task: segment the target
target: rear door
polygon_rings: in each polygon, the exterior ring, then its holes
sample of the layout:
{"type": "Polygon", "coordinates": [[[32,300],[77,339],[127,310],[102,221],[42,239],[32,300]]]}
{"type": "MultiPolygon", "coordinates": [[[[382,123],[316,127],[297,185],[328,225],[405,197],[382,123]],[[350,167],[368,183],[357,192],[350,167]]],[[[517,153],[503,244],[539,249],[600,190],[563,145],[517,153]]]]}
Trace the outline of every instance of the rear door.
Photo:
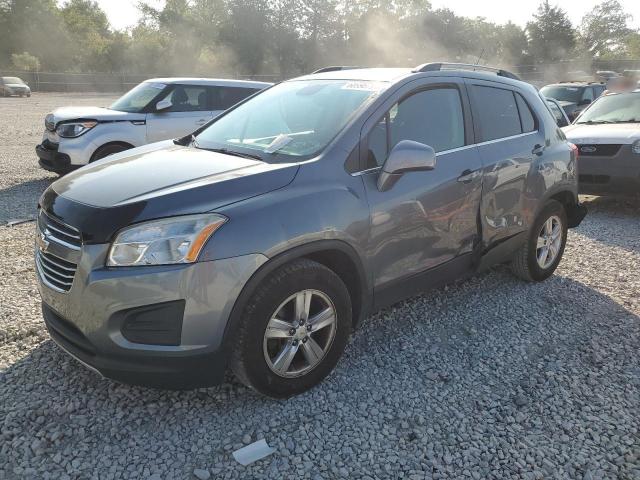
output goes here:
{"type": "Polygon", "coordinates": [[[539,123],[531,108],[523,95],[509,85],[469,79],[467,82],[471,98],[479,153],[483,163],[484,175],[481,215],[483,226],[483,239],[490,244],[503,240],[525,230],[526,226],[524,211],[530,204],[525,197],[526,181],[532,167],[534,157],[541,154],[546,147],[544,134],[539,130],[539,123]]]}
{"type": "Polygon", "coordinates": [[[368,121],[363,130],[360,148],[363,180],[370,208],[371,223],[368,249],[377,301],[385,303],[384,299],[403,280],[442,264],[460,255],[471,252],[477,235],[477,218],[481,188],[481,164],[476,147],[472,145],[472,126],[470,121],[468,99],[463,82],[447,77],[446,81],[424,80],[410,90],[402,90],[384,104],[368,121]],[[382,192],[376,187],[380,169],[393,147],[401,140],[411,140],[432,146],[438,155],[435,170],[405,173],[390,190],[382,192]]]}
{"type": "Polygon", "coordinates": [[[209,104],[207,87],[200,85],[173,85],[159,101],[167,99],[171,101],[172,106],[166,110],[152,112],[147,115],[147,139],[148,143],[184,136],[194,131],[214,117],[209,104]]]}

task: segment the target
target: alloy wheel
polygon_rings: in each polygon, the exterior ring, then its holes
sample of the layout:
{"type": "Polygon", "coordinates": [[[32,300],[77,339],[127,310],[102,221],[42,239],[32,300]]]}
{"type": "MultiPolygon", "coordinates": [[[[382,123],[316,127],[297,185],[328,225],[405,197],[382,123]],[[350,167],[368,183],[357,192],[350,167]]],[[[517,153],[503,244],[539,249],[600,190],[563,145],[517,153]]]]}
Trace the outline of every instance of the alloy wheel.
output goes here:
{"type": "Polygon", "coordinates": [[[554,263],[558,256],[562,243],[562,236],[563,228],[561,220],[558,216],[553,215],[543,224],[537,238],[536,253],[537,262],[540,268],[547,269],[554,263]]]}
{"type": "Polygon", "coordinates": [[[282,377],[289,378],[299,377],[307,373],[319,364],[328,352],[336,335],[337,317],[335,306],[327,295],[318,290],[306,289],[293,294],[280,304],[271,317],[265,330],[263,344],[264,357],[270,369],[276,374],[282,377]]]}

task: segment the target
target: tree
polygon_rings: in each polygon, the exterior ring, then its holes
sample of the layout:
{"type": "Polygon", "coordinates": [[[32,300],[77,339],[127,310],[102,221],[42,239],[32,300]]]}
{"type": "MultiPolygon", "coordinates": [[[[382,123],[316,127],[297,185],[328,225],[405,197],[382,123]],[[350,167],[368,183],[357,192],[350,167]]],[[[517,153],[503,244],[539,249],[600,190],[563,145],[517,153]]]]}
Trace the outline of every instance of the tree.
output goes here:
{"type": "Polygon", "coordinates": [[[595,57],[614,56],[622,54],[624,51],[626,38],[633,32],[628,26],[628,22],[631,16],[624,11],[618,0],[605,0],[594,8],[591,12],[584,16],[579,31],[579,41],[584,51],[595,57]]]}
{"type": "Polygon", "coordinates": [[[12,54],[11,57],[12,65],[16,70],[23,71],[36,71],[40,69],[40,62],[38,58],[32,55],[27,52],[24,52],[20,54],[12,54]]]}
{"type": "Polygon", "coordinates": [[[575,44],[575,34],[571,23],[565,11],[556,6],[551,6],[548,0],[544,0],[540,5],[533,21],[527,23],[526,29],[529,42],[529,52],[538,63],[553,63],[565,59],[572,50],[575,44]]]}

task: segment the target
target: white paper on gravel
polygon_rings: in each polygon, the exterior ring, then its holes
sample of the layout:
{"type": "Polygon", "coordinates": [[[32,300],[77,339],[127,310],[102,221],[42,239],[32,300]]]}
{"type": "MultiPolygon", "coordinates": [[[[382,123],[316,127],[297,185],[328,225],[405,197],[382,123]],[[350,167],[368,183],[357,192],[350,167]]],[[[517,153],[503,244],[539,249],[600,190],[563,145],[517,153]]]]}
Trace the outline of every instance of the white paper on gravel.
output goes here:
{"type": "Polygon", "coordinates": [[[233,456],[241,465],[246,466],[271,454],[276,450],[268,445],[264,438],[258,441],[248,445],[233,452],[233,456]]]}

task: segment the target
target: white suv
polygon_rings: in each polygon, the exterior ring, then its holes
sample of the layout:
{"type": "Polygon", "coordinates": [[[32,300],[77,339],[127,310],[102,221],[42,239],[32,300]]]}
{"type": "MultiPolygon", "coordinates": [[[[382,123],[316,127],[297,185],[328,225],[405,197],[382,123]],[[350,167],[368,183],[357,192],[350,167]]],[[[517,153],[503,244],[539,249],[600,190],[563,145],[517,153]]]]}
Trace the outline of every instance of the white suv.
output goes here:
{"type": "Polygon", "coordinates": [[[62,174],[112,154],[149,143],[184,136],[198,129],[223,111],[258,91],[272,85],[268,83],[247,81],[179,78],[149,79],[138,85],[107,108],[93,107],[65,107],[57,109],[46,116],[43,141],[36,148],[40,166],[47,170],[62,174]]]}

